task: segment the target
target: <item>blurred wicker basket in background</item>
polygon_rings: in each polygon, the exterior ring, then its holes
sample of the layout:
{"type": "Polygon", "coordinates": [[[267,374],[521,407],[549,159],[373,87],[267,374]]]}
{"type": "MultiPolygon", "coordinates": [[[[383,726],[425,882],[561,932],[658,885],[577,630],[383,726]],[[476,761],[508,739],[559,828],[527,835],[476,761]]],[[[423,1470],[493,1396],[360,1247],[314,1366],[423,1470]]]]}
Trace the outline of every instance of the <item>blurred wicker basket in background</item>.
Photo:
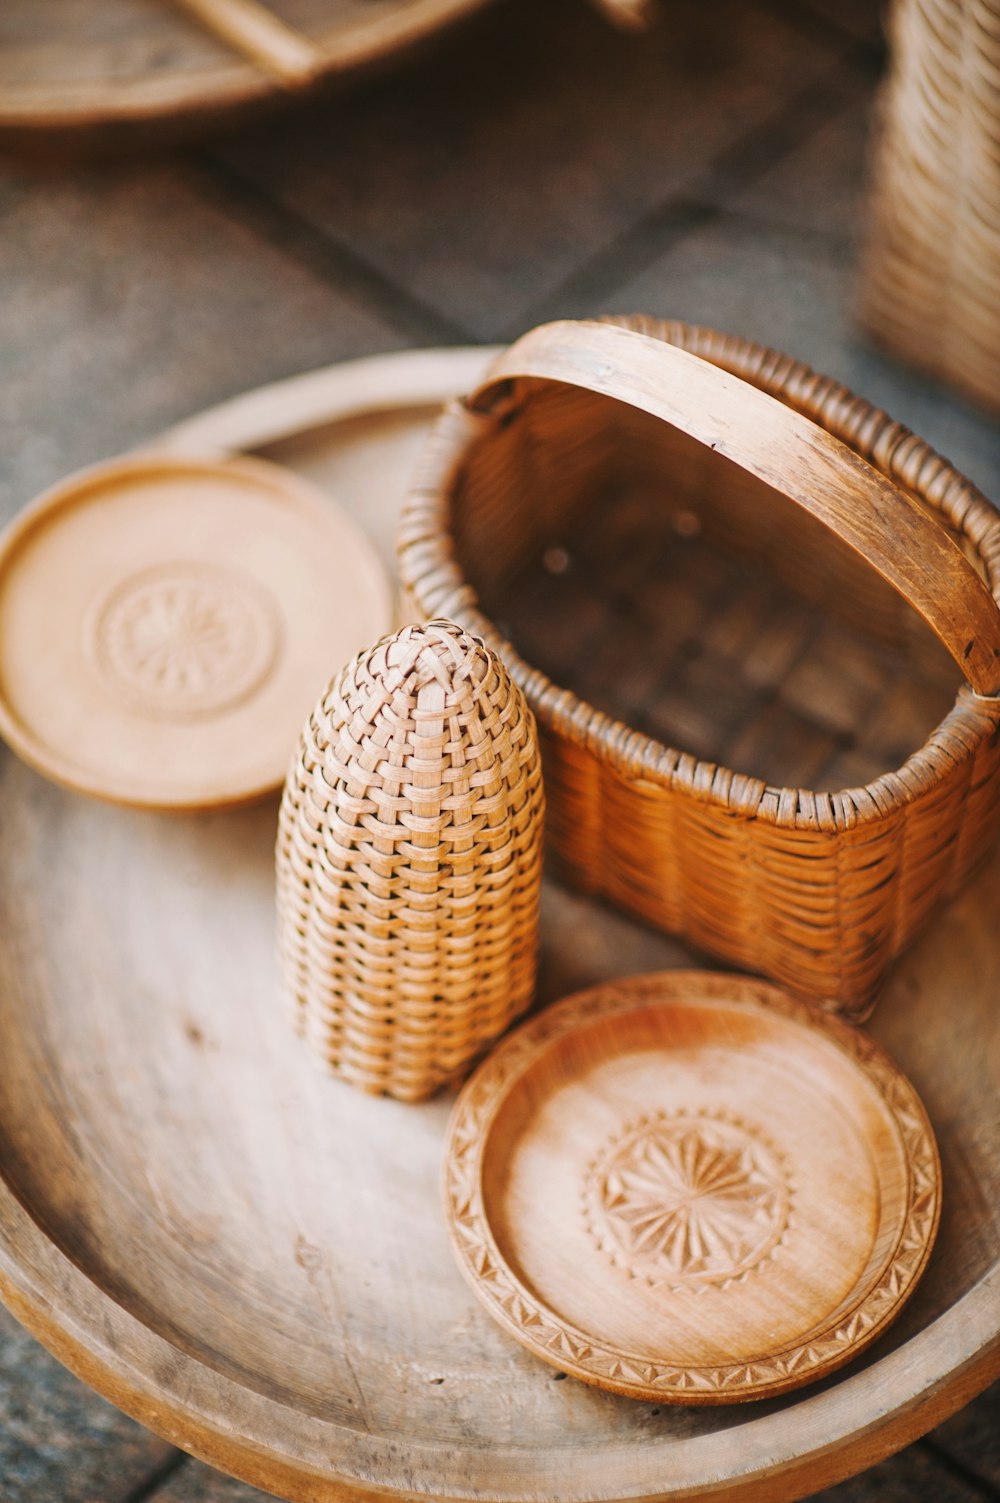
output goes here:
{"type": "Polygon", "coordinates": [[[883,90],[876,133],[867,245],[862,278],[862,317],[869,331],[892,352],[918,368],[946,380],[995,410],[1000,410],[1000,0],[896,0],[890,17],[891,71],[883,90]]]}

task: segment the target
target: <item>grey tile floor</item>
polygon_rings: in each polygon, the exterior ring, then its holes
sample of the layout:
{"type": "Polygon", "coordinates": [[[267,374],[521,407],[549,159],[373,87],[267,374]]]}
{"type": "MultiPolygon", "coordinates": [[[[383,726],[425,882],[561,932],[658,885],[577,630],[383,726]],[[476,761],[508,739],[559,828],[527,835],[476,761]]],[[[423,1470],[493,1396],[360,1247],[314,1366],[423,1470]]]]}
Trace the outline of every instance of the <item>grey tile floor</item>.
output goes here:
{"type": "MultiPolygon", "coordinates": [[[[170,155],[85,166],[0,162],[0,514],[7,516],[66,471],[132,444],[172,420],[250,386],[351,355],[409,345],[506,339],[543,317],[635,309],[709,323],[780,346],[855,386],[940,447],[988,493],[1000,499],[1000,434],[997,425],[862,345],[852,321],[868,122],[882,57],[876,8],[866,0],[670,0],[657,31],[639,40],[618,37],[577,0],[503,0],[457,31],[355,90],[170,155]]],[[[0,1312],[0,1498],[5,1503],[247,1503],[263,1495],[173,1451],[90,1393],[0,1312]]],[[[823,1496],[831,1503],[1000,1500],[1000,1386],[996,1386],[924,1441],[823,1496]]]]}

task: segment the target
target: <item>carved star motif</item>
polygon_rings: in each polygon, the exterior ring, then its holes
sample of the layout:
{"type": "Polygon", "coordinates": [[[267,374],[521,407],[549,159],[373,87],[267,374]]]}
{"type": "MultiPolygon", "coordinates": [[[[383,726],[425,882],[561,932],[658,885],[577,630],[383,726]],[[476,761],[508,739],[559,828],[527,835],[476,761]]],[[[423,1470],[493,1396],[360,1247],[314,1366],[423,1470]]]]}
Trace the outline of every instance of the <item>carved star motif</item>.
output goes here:
{"type": "Polygon", "coordinates": [[[727,1120],[685,1115],[648,1120],[622,1134],[595,1163],[586,1192],[596,1233],[617,1261],[635,1276],[677,1284],[721,1283],[742,1275],[771,1252],[787,1227],[790,1191],[775,1152],[745,1128],[727,1120]]]}
{"type": "Polygon", "coordinates": [[[254,688],[269,669],[276,650],[277,628],[272,604],[255,582],[221,566],[181,563],[156,566],[123,582],[97,612],[94,628],[94,653],[104,676],[117,693],[149,713],[180,716],[211,711],[233,703],[254,688]]]}

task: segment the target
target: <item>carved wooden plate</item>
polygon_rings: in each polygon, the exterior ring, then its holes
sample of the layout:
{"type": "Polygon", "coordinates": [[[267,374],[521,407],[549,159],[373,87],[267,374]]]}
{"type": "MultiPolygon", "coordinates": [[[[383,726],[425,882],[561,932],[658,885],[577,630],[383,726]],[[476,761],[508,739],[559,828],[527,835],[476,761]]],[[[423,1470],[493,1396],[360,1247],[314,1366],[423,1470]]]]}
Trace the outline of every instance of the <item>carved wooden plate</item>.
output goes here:
{"type": "Polygon", "coordinates": [[[362,531],[323,494],[285,469],[257,460],[200,461],[154,455],[97,465],[63,482],[18,516],[0,538],[0,730],[14,749],[44,774],[78,791],[125,803],[164,809],[218,807],[250,801],[279,785],[302,722],[333,671],[392,624],[391,594],[382,567],[362,531]]]}
{"type": "Polygon", "coordinates": [[[890,1323],[918,1281],[933,1245],[940,1209],[940,1170],[933,1134],[917,1093],[883,1051],[861,1032],[817,1012],[770,985],[735,976],[683,971],[626,980],[572,996],[524,1026],[485,1061],[459,1097],[446,1146],[445,1199],[450,1231],[461,1269],[492,1315],[536,1355],[587,1382],[632,1397],[691,1404],[731,1403],[773,1395],[825,1376],[860,1352],[890,1323]]]}

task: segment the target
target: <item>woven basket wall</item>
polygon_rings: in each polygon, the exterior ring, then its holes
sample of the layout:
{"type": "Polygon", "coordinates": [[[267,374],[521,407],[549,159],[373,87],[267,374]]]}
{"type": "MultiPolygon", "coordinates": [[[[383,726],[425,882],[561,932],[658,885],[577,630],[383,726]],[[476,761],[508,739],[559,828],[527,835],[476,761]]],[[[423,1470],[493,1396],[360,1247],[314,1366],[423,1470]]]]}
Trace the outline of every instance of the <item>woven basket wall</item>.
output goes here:
{"type": "Polygon", "coordinates": [[[895,0],[890,20],[893,65],[880,102],[869,218],[869,241],[863,269],[863,318],[871,333],[903,359],[954,384],[995,410],[1000,410],[1000,0],[895,0]]]}
{"type": "MultiPolygon", "coordinates": [[[[548,838],[563,877],[710,951],[857,1018],[866,1015],[889,961],[918,935],[938,902],[956,889],[984,856],[998,825],[999,704],[962,686],[962,675],[909,605],[825,527],[708,447],[622,402],[556,381],[518,379],[508,398],[494,385],[488,401],[453,404],[436,425],[406,509],[400,539],[401,573],[420,610],[450,615],[500,649],[537,716],[545,770],[548,838]]],[[[814,420],[935,516],[996,591],[1000,578],[1000,518],[976,489],[916,436],[838,385],[774,351],[682,324],[636,319],[616,322],[699,355],[814,420]]]]}
{"type": "Polygon", "coordinates": [[[280,812],[277,854],[279,945],[286,987],[299,1026],[334,1074],[366,1090],[417,1101],[463,1071],[531,1002],[535,976],[543,807],[540,765],[534,722],[524,696],[494,652],[450,622],[434,621],[385,638],[346,667],[320,701],[306,726],[287,779],[280,812]]]}

